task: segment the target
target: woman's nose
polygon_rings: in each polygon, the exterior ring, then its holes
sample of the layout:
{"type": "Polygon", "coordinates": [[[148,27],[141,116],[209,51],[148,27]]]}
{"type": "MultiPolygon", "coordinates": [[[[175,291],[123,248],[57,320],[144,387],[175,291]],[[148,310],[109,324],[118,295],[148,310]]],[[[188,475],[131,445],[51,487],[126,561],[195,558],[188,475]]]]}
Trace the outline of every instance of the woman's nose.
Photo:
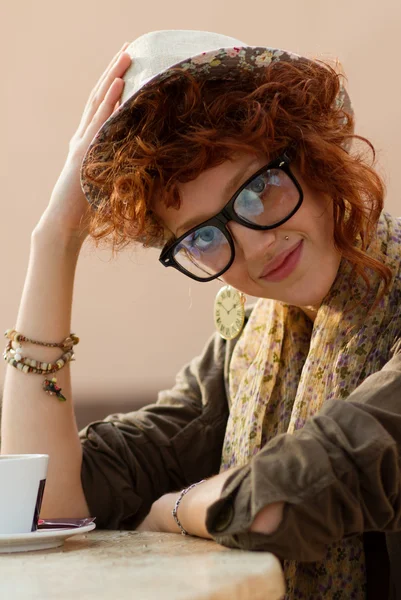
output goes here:
{"type": "Polygon", "coordinates": [[[268,230],[255,230],[242,225],[233,221],[232,221],[226,225],[229,229],[237,246],[241,249],[246,260],[265,260],[271,252],[276,240],[276,229],[268,230]]]}

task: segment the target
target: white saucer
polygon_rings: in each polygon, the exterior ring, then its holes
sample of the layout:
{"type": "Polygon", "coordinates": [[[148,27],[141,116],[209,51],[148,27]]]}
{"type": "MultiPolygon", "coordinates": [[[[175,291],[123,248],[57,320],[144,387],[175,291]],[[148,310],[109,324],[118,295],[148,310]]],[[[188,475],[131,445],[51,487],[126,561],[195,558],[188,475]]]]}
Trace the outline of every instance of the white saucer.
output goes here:
{"type": "Polygon", "coordinates": [[[29,533],[7,534],[0,534],[0,553],[8,553],[28,551],[39,550],[54,548],[61,546],[68,537],[85,533],[91,531],[96,527],[95,522],[85,526],[66,529],[64,528],[44,529],[29,533]]]}

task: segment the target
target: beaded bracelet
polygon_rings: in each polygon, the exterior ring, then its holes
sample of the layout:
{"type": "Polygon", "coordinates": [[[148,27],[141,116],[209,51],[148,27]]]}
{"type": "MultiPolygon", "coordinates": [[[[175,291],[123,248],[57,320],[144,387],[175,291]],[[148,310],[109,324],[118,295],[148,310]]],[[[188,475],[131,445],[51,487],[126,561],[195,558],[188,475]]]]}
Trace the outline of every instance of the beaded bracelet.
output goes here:
{"type": "Polygon", "coordinates": [[[18,350],[14,350],[9,343],[3,353],[4,359],[12,366],[17,368],[23,372],[26,373],[44,374],[53,373],[59,370],[67,363],[74,360],[74,353],[72,350],[62,355],[58,360],[53,363],[49,363],[35,360],[27,357],[22,357],[18,352],[18,350]]]}
{"type": "MultiPolygon", "coordinates": [[[[48,375],[56,372],[62,368],[69,362],[75,360],[73,348],[79,341],[78,337],[72,333],[61,342],[40,342],[29,338],[19,333],[14,329],[10,329],[5,332],[5,337],[10,340],[3,353],[3,357],[10,365],[24,373],[29,374],[35,374],[48,375]],[[21,342],[26,342],[47,347],[59,347],[65,351],[59,359],[52,363],[43,362],[22,356],[21,342]]],[[[56,395],[60,401],[67,401],[63,395],[60,387],[56,385],[57,381],[56,377],[49,379],[47,376],[43,382],[43,388],[46,393],[50,395],[56,395]]]]}
{"type": "MultiPolygon", "coordinates": [[[[37,361],[29,358],[20,356],[19,360],[15,358],[15,354],[17,351],[9,347],[11,343],[11,341],[3,353],[4,359],[12,366],[24,373],[28,374],[32,373],[36,374],[47,375],[55,372],[59,370],[69,362],[74,360],[74,352],[72,351],[65,353],[54,363],[49,363],[37,361]]],[[[61,389],[57,384],[57,377],[50,379],[46,377],[42,385],[44,391],[51,396],[55,394],[60,401],[67,401],[61,389]]]]}
{"type": "Polygon", "coordinates": [[[14,329],[9,329],[4,333],[5,337],[12,341],[19,342],[28,342],[37,345],[48,347],[58,347],[64,350],[72,348],[75,345],[79,343],[79,339],[73,332],[61,342],[56,343],[40,342],[26,337],[19,333],[14,329]]]}
{"type": "Polygon", "coordinates": [[[187,488],[183,490],[178,498],[172,511],[173,518],[180,529],[182,535],[189,535],[188,533],[182,525],[178,517],[177,512],[179,506],[184,496],[192,489],[207,480],[204,479],[191,485],[187,488]]]}

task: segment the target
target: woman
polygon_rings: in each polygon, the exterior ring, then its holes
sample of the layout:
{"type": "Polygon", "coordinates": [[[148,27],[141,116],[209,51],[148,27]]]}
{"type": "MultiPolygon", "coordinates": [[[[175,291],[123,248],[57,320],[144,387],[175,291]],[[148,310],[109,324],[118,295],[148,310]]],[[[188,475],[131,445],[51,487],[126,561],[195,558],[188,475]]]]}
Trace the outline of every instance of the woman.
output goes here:
{"type": "Polygon", "coordinates": [[[395,566],[400,557],[401,501],[399,462],[401,431],[400,221],[383,212],[383,184],[363,153],[351,147],[354,116],[339,76],[331,67],[279,50],[249,47],[227,36],[202,32],[171,31],[149,33],[119,51],[92,92],[49,204],[32,235],[31,259],[15,330],[9,330],[5,356],[10,365],[3,390],[2,453],[45,452],[51,456],[42,513],[47,517],[94,515],[100,527],[179,532],[213,538],[230,547],[271,550],[283,560],[288,598],[401,598],[401,582],[395,566]],[[128,415],[114,415],[77,433],[71,397],[69,365],[78,338],[69,335],[74,273],[81,246],[89,232],[97,242],[108,236],[116,250],[133,241],[162,248],[160,262],[202,282],[217,278],[229,285],[216,302],[216,332],[200,355],[179,373],[174,389],[159,395],[158,403],[128,415]],[[241,292],[260,298],[248,311],[243,329],[241,292]],[[42,390],[31,373],[45,375],[42,390]],[[43,390],[67,402],[49,402],[43,390]],[[57,382],[47,375],[57,371],[57,382]]]}

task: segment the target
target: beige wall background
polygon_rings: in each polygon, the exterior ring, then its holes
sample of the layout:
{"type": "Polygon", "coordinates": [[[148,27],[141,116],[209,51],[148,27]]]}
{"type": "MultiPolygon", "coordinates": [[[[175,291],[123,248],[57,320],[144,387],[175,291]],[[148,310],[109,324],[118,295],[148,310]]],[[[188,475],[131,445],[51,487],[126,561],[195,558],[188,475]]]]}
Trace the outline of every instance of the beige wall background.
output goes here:
{"type": "MultiPolygon", "coordinates": [[[[121,45],[150,30],[165,29],[203,29],[231,35],[252,45],[268,45],[311,55],[340,57],[349,79],[349,87],[356,113],[358,132],[370,138],[377,148],[380,168],[388,185],[387,210],[401,215],[401,101],[401,4],[396,0],[338,0],[334,3],[321,0],[287,0],[281,3],[202,0],[198,2],[155,0],[148,2],[89,0],[21,0],[1,3],[1,81],[0,108],[2,116],[0,154],[1,197],[0,250],[1,275],[0,320],[4,330],[14,324],[26,270],[31,231],[45,207],[66,158],[69,140],[77,126],[89,93],[111,58],[121,45]]],[[[178,368],[200,351],[213,330],[212,309],[217,283],[199,284],[159,265],[156,251],[126,251],[114,261],[107,252],[93,251],[86,247],[82,253],[77,273],[72,328],[82,338],[77,350],[77,361],[72,367],[76,404],[133,403],[152,400],[160,389],[172,386],[178,368]]]]}

